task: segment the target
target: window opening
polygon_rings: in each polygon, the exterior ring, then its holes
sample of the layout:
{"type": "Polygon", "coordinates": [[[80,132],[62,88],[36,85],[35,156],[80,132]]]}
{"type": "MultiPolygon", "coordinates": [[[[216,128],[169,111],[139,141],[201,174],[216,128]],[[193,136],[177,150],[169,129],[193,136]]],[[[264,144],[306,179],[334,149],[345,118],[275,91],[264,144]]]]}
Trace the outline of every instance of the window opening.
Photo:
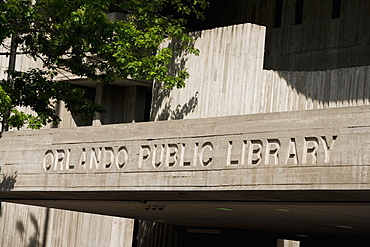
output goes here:
{"type": "Polygon", "coordinates": [[[341,0],[333,0],[332,9],[332,19],[335,19],[340,18],[341,6],[341,0]]]}
{"type": "Polygon", "coordinates": [[[303,10],[304,0],[296,0],[295,11],[295,23],[294,21],[295,25],[297,25],[302,24],[303,14],[303,10]]]}
{"type": "Polygon", "coordinates": [[[274,24],[274,28],[278,28],[281,27],[282,17],[283,4],[283,0],[276,0],[275,5],[275,9],[274,24]]]}

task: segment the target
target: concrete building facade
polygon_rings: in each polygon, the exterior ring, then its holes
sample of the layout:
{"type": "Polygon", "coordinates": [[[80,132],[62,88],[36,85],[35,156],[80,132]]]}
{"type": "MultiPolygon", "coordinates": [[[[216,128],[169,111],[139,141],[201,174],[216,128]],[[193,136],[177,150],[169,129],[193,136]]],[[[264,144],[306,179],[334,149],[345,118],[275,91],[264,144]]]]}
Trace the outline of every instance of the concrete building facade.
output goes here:
{"type": "MultiPolygon", "coordinates": [[[[205,22],[188,25],[196,39],[195,46],[201,50],[201,56],[178,56],[174,62],[173,69],[178,65],[187,67],[191,76],[183,89],[164,90],[160,83],[121,81],[109,86],[94,83],[86,79],[72,78],[69,82],[86,88],[90,96],[107,107],[106,115],[98,115],[86,126],[64,109],[62,101],[58,110],[63,120],[60,127],[37,130],[8,131],[0,140],[1,192],[0,243],[4,246],[246,246],[256,243],[261,246],[349,246],[369,241],[370,231],[370,55],[370,36],[366,25],[369,21],[370,2],[364,0],[348,1],[290,0],[234,1],[213,1],[205,22]]],[[[18,60],[19,68],[36,66],[23,58],[18,60]]]]}

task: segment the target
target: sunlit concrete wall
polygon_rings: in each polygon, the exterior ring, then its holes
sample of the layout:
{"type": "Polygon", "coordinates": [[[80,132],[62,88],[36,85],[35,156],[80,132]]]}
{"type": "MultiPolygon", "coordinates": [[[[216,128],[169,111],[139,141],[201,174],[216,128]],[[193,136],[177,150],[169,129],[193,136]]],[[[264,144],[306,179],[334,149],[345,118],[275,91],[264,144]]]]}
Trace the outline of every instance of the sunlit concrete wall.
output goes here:
{"type": "Polygon", "coordinates": [[[3,202],[1,205],[0,224],[2,227],[0,233],[0,246],[19,246],[67,247],[76,246],[81,247],[104,246],[111,246],[132,247],[133,225],[133,220],[117,217],[112,217],[47,208],[16,204],[3,202]]]}
{"type": "Polygon", "coordinates": [[[185,88],[170,91],[164,90],[161,83],[155,83],[153,91],[152,109],[151,116],[152,120],[161,120],[191,118],[236,115],[257,112],[258,105],[252,104],[259,99],[263,88],[255,85],[262,81],[263,71],[263,61],[265,34],[265,27],[259,26],[248,23],[233,26],[203,31],[195,34],[197,38],[194,45],[201,51],[200,56],[191,55],[189,56],[183,56],[180,60],[187,69],[190,74],[190,78],[185,81],[186,85],[185,88]]]}
{"type": "Polygon", "coordinates": [[[243,24],[233,26],[204,31],[197,34],[195,46],[201,50],[200,56],[184,56],[179,59],[188,70],[190,74],[185,87],[180,89],[165,90],[161,83],[154,83],[151,118],[155,121],[160,120],[182,119],[223,116],[302,110],[319,109],[347,106],[366,105],[370,104],[370,66],[366,66],[317,71],[287,71],[263,70],[265,28],[254,24],[243,24]]]}

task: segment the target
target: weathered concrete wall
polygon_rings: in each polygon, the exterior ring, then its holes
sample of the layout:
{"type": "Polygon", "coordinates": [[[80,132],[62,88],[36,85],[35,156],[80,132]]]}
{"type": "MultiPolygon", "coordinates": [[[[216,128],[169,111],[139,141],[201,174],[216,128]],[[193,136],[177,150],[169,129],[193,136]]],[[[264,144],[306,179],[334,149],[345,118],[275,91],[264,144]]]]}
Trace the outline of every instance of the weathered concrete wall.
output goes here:
{"type": "MultiPolygon", "coordinates": [[[[319,70],[328,70],[346,67],[369,66],[370,46],[370,38],[367,27],[370,20],[370,2],[366,0],[341,0],[340,18],[332,18],[333,1],[311,0],[303,0],[302,24],[295,24],[296,0],[284,0],[281,11],[281,27],[275,27],[275,19],[278,14],[276,10],[276,0],[218,0],[212,2],[211,8],[206,11],[206,19],[203,23],[196,19],[190,27],[196,30],[207,29],[244,23],[253,23],[267,27],[266,34],[266,50],[264,68],[274,70],[293,71],[302,70],[306,71],[319,70]]],[[[17,67],[21,66],[26,67],[34,62],[25,58],[20,58],[17,63],[17,67]]],[[[7,59],[0,59],[0,80],[2,76],[2,72],[7,66],[7,59]]],[[[70,76],[71,80],[77,78],[70,76]]],[[[66,79],[62,75],[60,79],[66,79]]]]}
{"type": "Polygon", "coordinates": [[[324,71],[314,71],[310,72],[300,71],[295,72],[287,71],[268,71],[264,70],[263,75],[263,80],[259,83],[255,83],[256,87],[262,87],[262,94],[257,99],[254,104],[260,107],[258,112],[262,113],[286,111],[318,109],[349,106],[366,105],[370,105],[370,66],[363,66],[365,67],[347,68],[324,71]]]}
{"type": "MultiPolygon", "coordinates": [[[[40,59],[36,59],[36,60],[24,54],[18,54],[20,55],[16,55],[15,64],[15,70],[20,71],[27,71],[34,68],[40,69],[43,67],[43,63],[40,59]]],[[[5,71],[8,70],[9,62],[9,56],[4,55],[0,55],[0,80],[6,78],[6,74],[5,71]]],[[[64,72],[66,73],[61,73],[57,75],[56,79],[61,80],[65,80],[80,79],[80,77],[64,72]]],[[[5,47],[1,46],[0,48],[0,52],[9,52],[10,50],[10,40],[7,40],[5,43],[9,44],[5,49],[5,47]]],[[[17,52],[21,52],[19,48],[17,52]]]]}
{"type": "Polygon", "coordinates": [[[309,0],[305,0],[303,5],[302,24],[295,24],[295,5],[297,1],[293,0],[284,1],[281,27],[277,28],[273,28],[273,23],[267,24],[268,28],[266,42],[266,47],[265,68],[277,70],[303,70],[307,71],[316,70],[324,70],[348,67],[365,66],[369,65],[370,48],[369,50],[370,41],[367,26],[370,20],[370,2],[366,0],[341,0],[340,18],[332,18],[332,7],[333,1],[309,0]]]}
{"type": "Polygon", "coordinates": [[[259,112],[259,106],[254,104],[263,92],[263,88],[255,85],[262,80],[263,72],[262,68],[263,62],[265,31],[264,27],[251,24],[239,25],[203,31],[198,34],[199,38],[196,40],[195,45],[201,52],[200,56],[190,56],[182,60],[186,68],[187,67],[190,74],[190,78],[186,80],[186,86],[182,89],[175,89],[170,92],[163,89],[160,83],[156,83],[154,87],[153,94],[151,118],[157,120],[208,117],[236,115],[259,112]]]}
{"type": "MultiPolygon", "coordinates": [[[[231,61],[227,61],[232,66],[224,68],[220,66],[215,74],[227,78],[232,74],[232,78],[227,82],[231,87],[218,87],[221,81],[201,88],[188,84],[188,88],[181,92],[187,96],[176,96],[165,103],[158,113],[158,119],[172,119],[241,114],[259,112],[270,112],[290,110],[310,109],[354,105],[368,104],[369,100],[368,93],[369,71],[368,67],[329,71],[313,72],[290,72],[264,71],[262,81],[257,81],[263,85],[262,89],[254,84],[235,86],[236,78],[243,78],[243,72],[239,74],[234,65],[240,65],[236,51],[225,44],[223,48],[215,51],[233,54],[231,61]],[[250,94],[242,96],[246,89],[250,94]],[[265,97],[259,102],[261,95],[265,97]],[[339,80],[344,83],[336,84],[339,80]]],[[[318,70],[361,65],[368,65],[369,49],[369,39],[367,27],[370,16],[365,14],[369,12],[369,1],[342,1],[345,8],[340,19],[330,20],[330,1],[305,1],[305,9],[309,8],[314,11],[304,16],[302,25],[293,25],[294,0],[287,0],[284,5],[282,28],[267,28],[265,68],[288,70],[318,70]]],[[[261,24],[273,25],[273,5],[275,1],[238,1],[243,5],[236,8],[246,10],[238,13],[221,10],[225,13],[241,19],[240,23],[246,20],[261,24]]],[[[29,207],[29,222],[23,238],[24,244],[28,244],[34,241],[41,241],[41,238],[35,239],[34,222],[33,214],[42,220],[45,215],[45,209],[39,209],[32,211],[35,207],[29,207]]],[[[14,241],[14,235],[9,235],[9,227],[16,227],[15,222],[9,219],[15,219],[17,215],[27,216],[22,208],[26,207],[12,205],[13,209],[12,214],[7,214],[5,227],[3,232],[7,234],[5,239],[14,241]]],[[[367,166],[346,167],[348,175],[359,173],[351,181],[355,184],[362,175],[364,180],[368,173],[367,166]]],[[[63,221],[66,228],[72,224],[62,220],[77,217],[75,213],[63,212],[56,222],[63,221]]],[[[368,159],[355,144],[353,152],[361,156],[359,160],[367,164],[368,159]]],[[[22,58],[18,58],[18,66],[39,66],[22,58]]],[[[1,64],[0,73],[0,79],[7,65],[7,60],[0,60],[1,64]]],[[[250,181],[262,181],[260,176],[254,171],[250,181]]],[[[68,237],[64,232],[55,230],[54,236],[68,237]]],[[[294,176],[290,180],[300,180],[297,174],[290,169],[289,174],[294,176]]],[[[226,58],[222,58],[209,61],[226,63],[226,58]]],[[[65,127],[73,126],[74,122],[64,121],[65,127]]],[[[317,169],[327,171],[325,167],[311,166],[313,170],[317,169]]],[[[285,181],[267,172],[269,176],[278,181],[285,181]]],[[[326,181],[327,177],[319,175],[317,181],[326,181]]],[[[347,161],[356,163],[356,157],[351,157],[347,161]]],[[[103,219],[91,221],[97,226],[103,219]]],[[[201,48],[202,54],[208,47],[209,43],[201,48]]],[[[18,158],[32,155],[19,153],[18,158]]],[[[3,204],[7,211],[11,210],[9,205],[3,204]]],[[[22,246],[22,242],[16,242],[14,246],[22,246]]],[[[198,78],[197,82],[199,86],[203,80],[198,78]]],[[[90,218],[80,213],[78,217],[90,218]]],[[[21,141],[17,144],[23,145],[26,141],[21,141]]],[[[208,78],[214,78],[214,74],[210,74],[208,78]]],[[[258,73],[258,70],[251,69],[250,71],[258,73]]],[[[345,183],[344,188],[352,187],[345,183]]],[[[159,96],[168,96],[165,92],[159,96]]],[[[50,246],[55,246],[57,242],[53,242],[50,246]]],[[[229,0],[226,7],[233,2],[229,0]]],[[[362,141],[355,138],[353,142],[362,141]]],[[[87,232],[83,229],[82,236],[87,232]]],[[[253,82],[258,82],[249,76],[253,82]]],[[[339,172],[345,172],[341,167],[339,172]]],[[[230,180],[235,180],[231,174],[230,180]]],[[[100,233],[99,228],[95,233],[100,233]]],[[[174,180],[180,180],[177,176],[174,180]]]]}
{"type": "Polygon", "coordinates": [[[360,189],[370,189],[370,184],[368,179],[370,154],[369,137],[370,110],[368,106],[319,110],[247,115],[175,121],[126,124],[96,127],[84,127],[73,129],[56,129],[31,131],[6,132],[0,142],[0,154],[1,174],[8,180],[17,177],[10,191],[83,191],[98,190],[121,191],[180,190],[184,189],[211,190],[249,190],[360,189]]]}
{"type": "MultiPolygon", "coordinates": [[[[182,191],[202,191],[209,193],[220,191],[297,191],[324,191],[328,190],[341,191],[356,190],[357,192],[370,190],[369,176],[370,170],[369,122],[370,116],[370,106],[353,107],[307,111],[302,111],[174,121],[128,124],[70,129],[54,129],[34,131],[7,132],[0,143],[0,162],[3,179],[1,186],[0,198],[22,197],[25,203],[28,195],[32,203],[62,205],[67,208],[66,200],[71,199],[69,207],[81,208],[88,204],[85,210],[102,210],[103,205],[96,201],[93,192],[100,191],[100,196],[110,199],[123,198],[113,193],[131,192],[129,198],[136,200],[131,203],[113,204],[111,208],[104,208],[105,213],[126,215],[131,210],[144,209],[138,199],[142,198],[139,193],[182,191]],[[56,202],[49,198],[61,200],[56,202]]],[[[142,247],[146,244],[167,242],[166,236],[174,236],[170,226],[158,225],[145,233],[151,237],[141,239],[142,247]]]]}
{"type": "MultiPolygon", "coordinates": [[[[64,246],[68,247],[73,246],[89,247],[94,246],[114,246],[132,247],[132,242],[134,221],[130,219],[81,213],[62,210],[50,209],[40,207],[16,204],[2,203],[1,207],[0,222],[0,246],[41,246],[45,247],[64,246]]],[[[117,109],[126,110],[131,108],[131,103],[128,99],[128,93],[126,93],[125,102],[118,107],[113,107],[109,109],[109,115],[105,116],[104,120],[109,123],[114,122],[133,122],[131,120],[142,121],[144,116],[144,105],[139,105],[135,101],[136,116],[132,111],[124,116],[117,114],[115,119],[113,113],[117,113],[117,109]],[[140,113],[139,107],[142,108],[140,113]]],[[[66,128],[75,127],[78,125],[85,124],[78,116],[74,116],[64,107],[64,103],[60,102],[56,108],[58,113],[62,120],[59,128],[66,128]]],[[[25,71],[32,68],[41,68],[42,64],[40,60],[35,61],[24,55],[17,55],[16,60],[16,70],[25,71]]],[[[4,56],[0,56],[0,80],[6,78],[5,71],[8,69],[9,57],[4,56]]],[[[111,102],[107,101],[103,102],[108,106],[114,102],[122,103],[122,95],[107,93],[106,97],[112,97],[111,102]]],[[[32,110],[22,107],[21,110],[28,114],[33,114],[32,110]]],[[[13,180],[7,180],[3,178],[0,184],[4,185],[13,180]]],[[[59,75],[57,79],[62,80],[66,80],[65,75],[59,75]]],[[[142,92],[135,92],[130,97],[135,97],[142,92]]],[[[75,79],[78,77],[69,75],[69,79],[75,79]]],[[[1,47],[0,51],[4,52],[8,51],[1,47]]],[[[46,128],[54,127],[50,124],[46,128]]],[[[130,88],[135,88],[138,86],[133,86],[130,88]]],[[[95,89],[89,89],[93,90],[95,95],[95,89]]],[[[91,125],[91,121],[87,124],[91,125]]]]}
{"type": "Polygon", "coordinates": [[[133,225],[133,220],[117,217],[111,217],[92,214],[73,212],[55,209],[8,203],[1,203],[0,225],[2,226],[0,233],[0,246],[22,246],[65,247],[77,246],[81,247],[104,246],[117,247],[115,246],[128,247],[132,247],[133,225]]]}
{"type": "MultiPolygon", "coordinates": [[[[21,71],[25,71],[31,68],[41,68],[42,66],[41,60],[34,61],[34,60],[30,58],[25,55],[18,55],[17,54],[16,59],[15,69],[21,71]]],[[[8,70],[9,62],[9,56],[1,55],[0,56],[0,80],[6,78],[7,74],[4,72],[8,70]]],[[[5,49],[2,45],[0,48],[0,52],[9,52],[9,50],[5,49]]]]}
{"type": "Polygon", "coordinates": [[[295,23],[296,9],[297,0],[219,0],[212,2],[210,9],[206,11],[206,20],[203,24],[196,20],[191,27],[195,30],[246,23],[251,23],[266,26],[266,51],[264,65],[264,69],[296,71],[328,70],[346,67],[369,66],[370,48],[370,38],[367,27],[370,20],[370,2],[366,0],[341,0],[340,18],[332,18],[333,0],[303,0],[302,24],[295,23]],[[278,2],[282,3],[280,12],[276,6],[278,2]],[[280,25],[276,26],[276,19],[280,19],[280,25]]]}
{"type": "Polygon", "coordinates": [[[150,106],[150,97],[148,97],[148,92],[150,96],[151,90],[149,87],[131,86],[122,87],[116,86],[104,86],[103,91],[102,104],[106,111],[105,113],[101,115],[101,124],[109,124],[124,123],[148,121],[149,116],[145,116],[145,108],[148,104],[148,102],[150,106]]]}
{"type": "Polygon", "coordinates": [[[265,34],[264,28],[253,24],[244,24],[204,31],[200,33],[195,45],[202,51],[199,57],[193,56],[183,58],[184,66],[188,68],[191,77],[186,80],[186,85],[183,89],[164,90],[160,83],[154,83],[151,118],[155,121],[160,120],[181,119],[261,113],[329,108],[347,106],[366,105],[370,104],[370,66],[348,68],[320,71],[283,71],[263,70],[262,67],[264,50],[263,45],[265,34]]]}

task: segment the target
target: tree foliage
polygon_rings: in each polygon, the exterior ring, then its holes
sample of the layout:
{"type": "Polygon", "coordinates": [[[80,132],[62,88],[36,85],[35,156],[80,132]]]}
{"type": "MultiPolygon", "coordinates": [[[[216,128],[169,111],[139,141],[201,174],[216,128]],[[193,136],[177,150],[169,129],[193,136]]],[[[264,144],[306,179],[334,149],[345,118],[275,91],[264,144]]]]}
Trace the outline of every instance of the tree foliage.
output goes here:
{"type": "Polygon", "coordinates": [[[58,82],[53,79],[56,73],[69,73],[105,83],[111,83],[118,79],[140,79],[162,81],[167,88],[184,86],[184,80],[189,76],[186,69],[181,69],[174,75],[169,69],[169,64],[175,53],[179,50],[198,55],[198,50],[193,47],[193,39],[185,31],[186,18],[191,15],[202,18],[202,12],[208,5],[207,0],[34,0],[0,0],[0,38],[2,46],[10,50],[7,42],[11,37],[15,37],[13,44],[17,46],[17,51],[34,59],[42,59],[44,68],[25,71],[9,71],[9,79],[1,81],[0,88],[0,113],[5,121],[10,125],[21,128],[27,121],[30,127],[36,128],[48,122],[57,123],[60,119],[55,115],[54,106],[55,101],[60,100],[65,101],[68,109],[72,111],[79,111],[88,115],[103,110],[98,105],[83,99],[82,91],[72,87],[68,83],[58,82]],[[14,106],[23,106],[30,107],[38,114],[34,117],[15,110],[14,106]],[[122,20],[110,20],[106,14],[112,9],[123,14],[122,20]],[[176,40],[176,46],[170,47],[160,47],[165,39],[171,39],[176,40]],[[6,115],[11,111],[10,119],[6,115]]]}

